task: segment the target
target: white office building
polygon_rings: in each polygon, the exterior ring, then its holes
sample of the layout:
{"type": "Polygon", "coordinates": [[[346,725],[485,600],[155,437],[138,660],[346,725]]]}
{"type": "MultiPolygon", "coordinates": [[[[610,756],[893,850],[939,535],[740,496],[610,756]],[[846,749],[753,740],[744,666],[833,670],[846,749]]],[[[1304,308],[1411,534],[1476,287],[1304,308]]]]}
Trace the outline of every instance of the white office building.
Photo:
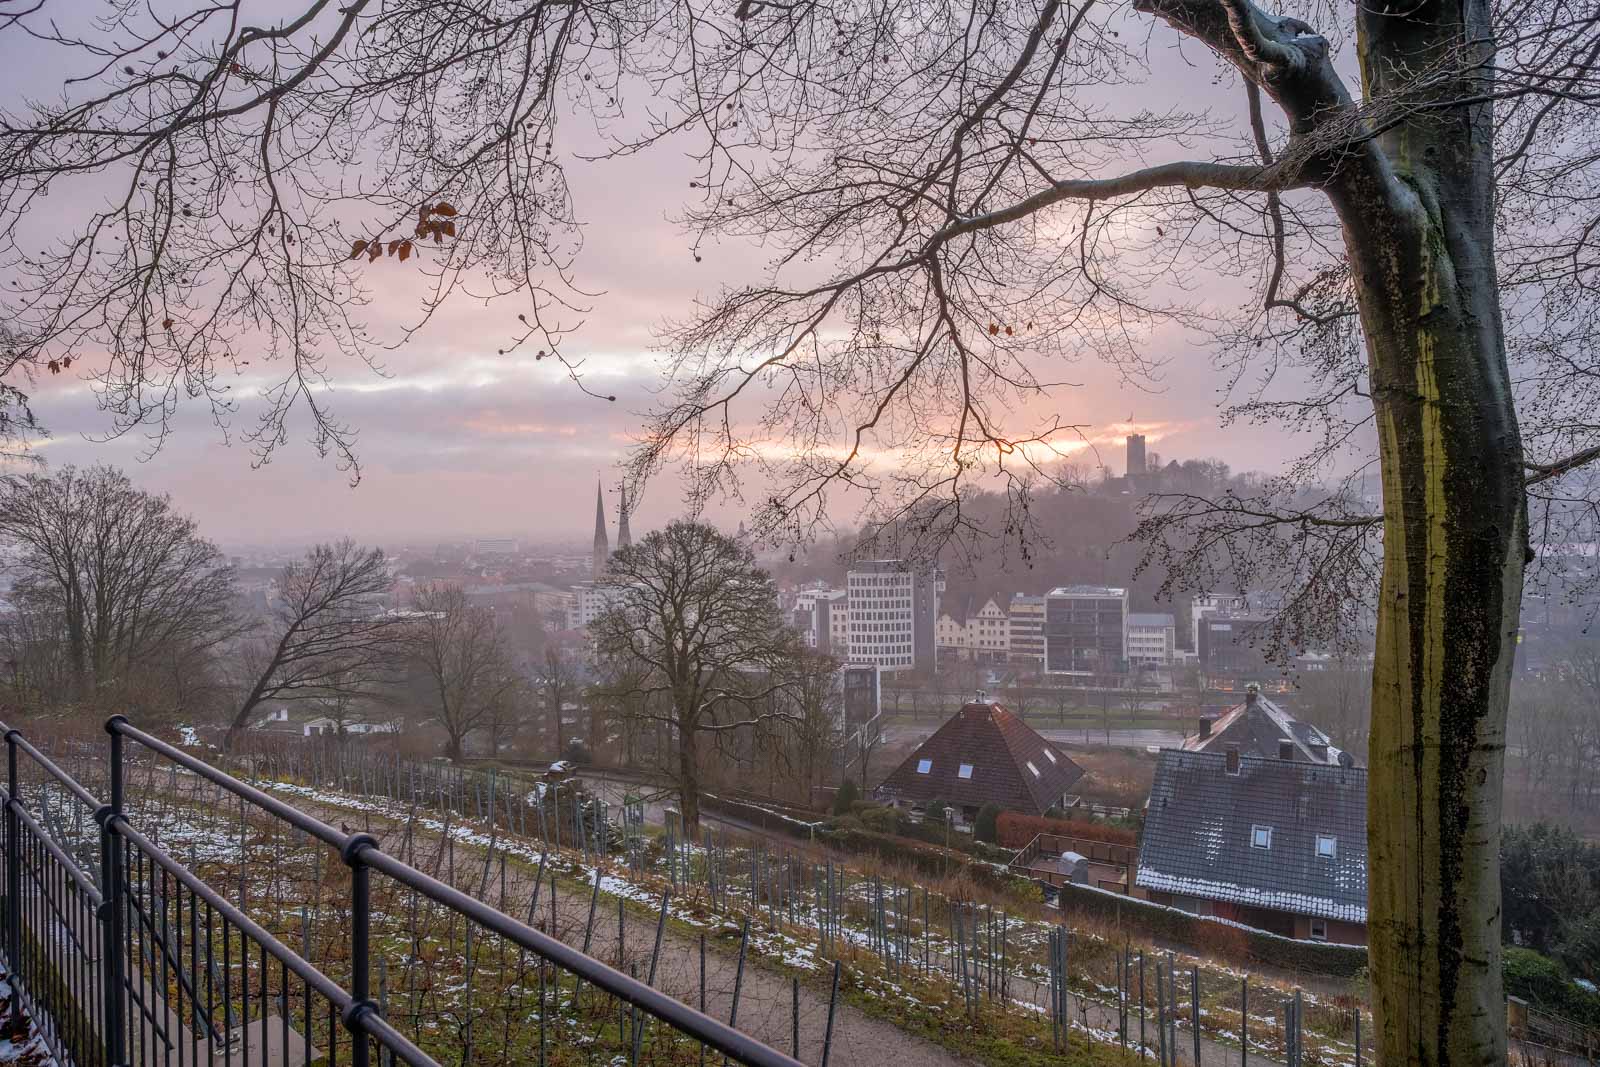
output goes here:
{"type": "Polygon", "coordinates": [[[1164,613],[1131,613],[1126,616],[1126,657],[1130,668],[1144,667],[1165,668],[1173,664],[1175,649],[1175,620],[1173,615],[1164,613]]]}
{"type": "Polygon", "coordinates": [[[933,670],[936,662],[936,627],[939,594],[944,583],[938,571],[918,570],[900,560],[880,560],[855,563],[847,574],[848,639],[846,656],[849,663],[874,665],[883,671],[933,670]]]}

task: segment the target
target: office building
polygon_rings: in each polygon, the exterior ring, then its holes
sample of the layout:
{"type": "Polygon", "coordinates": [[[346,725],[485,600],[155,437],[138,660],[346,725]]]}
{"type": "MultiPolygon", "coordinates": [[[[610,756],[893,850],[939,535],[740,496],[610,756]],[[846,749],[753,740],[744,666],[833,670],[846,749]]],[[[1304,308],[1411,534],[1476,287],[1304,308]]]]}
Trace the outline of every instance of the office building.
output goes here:
{"type": "Polygon", "coordinates": [[[1241,595],[1221,594],[1210,594],[1192,597],[1190,612],[1190,651],[1199,651],[1201,622],[1206,616],[1222,613],[1241,612],[1247,610],[1247,598],[1241,595]]]}
{"type": "Polygon", "coordinates": [[[1063,586],[1052,590],[1046,595],[1045,626],[1045,671],[1051,674],[1084,676],[1091,679],[1119,675],[1126,667],[1125,643],[1127,606],[1127,589],[1097,586],[1063,586]]]}
{"type": "Polygon", "coordinates": [[[936,664],[936,623],[943,576],[935,569],[918,568],[897,559],[856,562],[847,573],[848,644],[847,661],[853,664],[870,664],[889,672],[917,670],[932,673],[936,664]]]}
{"type": "Polygon", "coordinates": [[[1132,613],[1127,616],[1126,635],[1126,655],[1130,668],[1140,667],[1163,668],[1169,667],[1173,661],[1176,629],[1174,615],[1163,613],[1132,613]]]}
{"type": "Polygon", "coordinates": [[[1008,607],[1009,621],[1009,646],[1008,653],[1010,661],[1042,667],[1045,659],[1045,645],[1044,632],[1046,601],[1044,596],[1019,595],[1012,597],[1008,607]]]}

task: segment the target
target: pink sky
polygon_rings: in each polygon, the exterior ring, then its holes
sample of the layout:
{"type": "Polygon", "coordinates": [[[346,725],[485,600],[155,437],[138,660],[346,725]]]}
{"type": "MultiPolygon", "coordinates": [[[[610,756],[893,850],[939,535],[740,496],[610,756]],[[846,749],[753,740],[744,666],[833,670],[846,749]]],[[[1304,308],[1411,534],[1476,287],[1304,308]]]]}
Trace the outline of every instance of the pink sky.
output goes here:
{"type": "MultiPolygon", "coordinates": [[[[592,526],[594,482],[599,471],[610,481],[659,379],[651,348],[654,328],[666,316],[684,314],[697,296],[761,270],[764,257],[752,247],[704,247],[698,264],[670,216],[682,208],[691,176],[687,158],[668,149],[620,162],[572,164],[570,175],[585,245],[575,264],[579,283],[602,294],[564,351],[584,361],[590,387],[619,396],[615,405],[589,399],[567,382],[558,367],[521,356],[496,356],[517,308],[455,303],[403,348],[384,357],[391,376],[382,379],[360,365],[333,368],[335,413],[359,429],[363,477],[356,488],[329,460],[319,459],[301,432],[263,469],[252,469],[250,451],[235,439],[230,448],[203,409],[187,408],[176,418],[177,433],[152,457],[138,436],[103,442],[93,437],[109,425],[82,380],[39,382],[35,410],[55,435],[40,451],[52,464],[106,462],[124,466],[145,487],[170,493],[214,537],[226,543],[292,542],[343,534],[386,542],[453,536],[586,537],[592,526]]],[[[1152,390],[1130,389],[1109,368],[1082,362],[1061,375],[1082,383],[1050,398],[1063,422],[1082,424],[1112,469],[1122,469],[1121,436],[1136,425],[1163,459],[1218,458],[1241,470],[1273,471],[1294,448],[1286,434],[1247,426],[1220,427],[1216,407],[1224,381],[1201,343],[1174,328],[1148,337],[1148,352],[1166,361],[1161,380],[1152,390]]],[[[379,334],[392,334],[416,305],[413,273],[387,260],[369,272],[375,291],[369,320],[379,334]]],[[[14,39],[0,41],[0,98],[12,98],[36,76],[14,39]]],[[[650,488],[635,529],[662,522],[682,511],[678,486],[665,478],[650,488]]],[[[246,399],[233,429],[249,428],[251,407],[246,399]]],[[[715,517],[736,522],[740,505],[731,501],[715,517]]],[[[242,379],[233,392],[247,398],[260,383],[242,379]]],[[[1204,89],[1209,72],[1187,73],[1204,89]]]]}

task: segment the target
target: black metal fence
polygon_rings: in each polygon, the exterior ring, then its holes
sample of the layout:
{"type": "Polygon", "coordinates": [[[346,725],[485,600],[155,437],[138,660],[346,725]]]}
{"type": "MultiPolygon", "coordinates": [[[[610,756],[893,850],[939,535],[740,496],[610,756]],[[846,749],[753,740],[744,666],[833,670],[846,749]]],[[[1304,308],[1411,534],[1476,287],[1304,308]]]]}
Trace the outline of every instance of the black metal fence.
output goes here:
{"type": "Polygon", "coordinates": [[[487,1019],[483,1004],[473,1007],[474,973],[486,941],[497,946],[492,997],[501,1032],[494,1058],[506,1063],[707,1064],[707,1052],[753,1067],[797,1067],[800,1062],[386,853],[371,834],[336,828],[138,729],[119,716],[108,721],[109,748],[78,754],[86,770],[103,768],[104,803],[72,775],[15,730],[6,730],[3,950],[13,993],[34,1020],[49,1051],[63,1065],[326,1065],[440,1067],[440,1058],[461,1064],[491,1060],[474,1052],[473,1024],[487,1019]],[[239,856],[237,902],[163,847],[161,811],[127,802],[129,745],[152,780],[159,762],[177,779],[207,783],[208,796],[237,798],[240,818],[271,818],[307,843],[332,849],[349,877],[334,908],[344,944],[313,961],[305,901],[257,901],[265,922],[247,913],[250,853],[239,856]],[[452,964],[465,972],[463,985],[446,966],[447,983],[465,990],[466,1011],[451,1006],[425,1029],[414,1014],[410,1038],[387,1017],[386,955],[415,962],[427,951],[416,916],[423,907],[447,920],[452,964]],[[404,935],[372,925],[408,908],[413,920],[404,935]],[[288,945],[295,906],[303,926],[300,951],[288,945]],[[382,900],[374,907],[374,875],[380,880],[382,900]]]}

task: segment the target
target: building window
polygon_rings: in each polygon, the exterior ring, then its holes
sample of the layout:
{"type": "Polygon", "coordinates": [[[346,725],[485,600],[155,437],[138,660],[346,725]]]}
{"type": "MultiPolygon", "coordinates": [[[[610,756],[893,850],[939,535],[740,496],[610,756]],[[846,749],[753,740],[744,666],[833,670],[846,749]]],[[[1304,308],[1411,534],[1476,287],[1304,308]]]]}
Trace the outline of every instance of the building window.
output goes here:
{"type": "Polygon", "coordinates": [[[1320,858],[1326,858],[1331,859],[1336,857],[1337,839],[1331,835],[1318,835],[1316,839],[1316,855],[1320,858]]]}
{"type": "Polygon", "coordinates": [[[917,765],[917,773],[925,775],[931,773],[932,759],[920,759],[917,765]]]}
{"type": "Polygon", "coordinates": [[[1029,770],[1035,777],[1039,777],[1041,773],[1035,764],[1031,761],[1026,761],[1026,765],[1029,770]]]}
{"type": "Polygon", "coordinates": [[[970,763],[960,763],[958,770],[958,777],[962,779],[970,779],[973,774],[974,766],[970,763]]]}
{"type": "Polygon", "coordinates": [[[1326,920],[1321,918],[1311,918],[1310,923],[1310,931],[1309,935],[1312,940],[1323,941],[1327,941],[1327,929],[1326,920]]]}
{"type": "Polygon", "coordinates": [[[1253,848],[1264,849],[1270,849],[1271,845],[1272,828],[1270,826],[1254,825],[1252,829],[1251,843],[1253,848]]]}

